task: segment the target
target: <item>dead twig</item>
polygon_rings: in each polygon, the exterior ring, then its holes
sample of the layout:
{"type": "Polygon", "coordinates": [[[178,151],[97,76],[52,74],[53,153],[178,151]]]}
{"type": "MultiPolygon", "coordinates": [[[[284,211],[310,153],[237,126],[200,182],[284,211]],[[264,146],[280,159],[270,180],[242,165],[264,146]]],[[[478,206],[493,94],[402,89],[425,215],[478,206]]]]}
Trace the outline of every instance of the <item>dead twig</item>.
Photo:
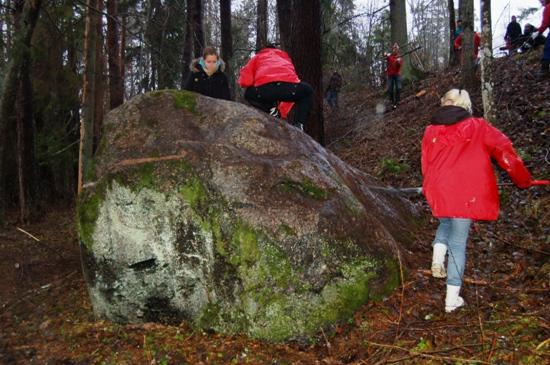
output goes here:
{"type": "MultiPolygon", "coordinates": [[[[417,357],[422,357],[436,360],[445,361],[449,361],[466,363],[485,364],[491,364],[481,360],[473,360],[455,357],[434,355],[437,353],[446,352],[450,350],[441,350],[429,352],[417,352],[413,349],[409,349],[395,345],[381,344],[369,341],[366,341],[367,344],[379,347],[398,350],[410,353],[409,359],[417,357]]],[[[476,344],[474,345],[478,346],[481,344],[476,344]]]]}
{"type": "Polygon", "coordinates": [[[321,328],[321,332],[325,341],[327,349],[329,356],[332,356],[332,348],[330,342],[328,340],[322,327],[321,328]]]}
{"type": "MultiPolygon", "coordinates": [[[[465,277],[463,280],[466,283],[474,285],[486,286],[492,284],[485,280],[479,280],[465,277]]],[[[419,269],[416,271],[426,276],[431,276],[431,271],[426,269],[419,269]]]]}
{"type": "Polygon", "coordinates": [[[394,343],[398,340],[401,321],[402,320],[403,308],[404,298],[405,286],[403,270],[401,255],[399,249],[397,249],[397,253],[399,264],[400,273],[401,285],[401,295],[400,304],[399,315],[397,323],[396,333],[395,334],[394,343]]]}
{"type": "Polygon", "coordinates": [[[170,155],[158,157],[150,157],[134,159],[128,159],[120,161],[116,166],[118,167],[122,167],[135,165],[161,161],[178,160],[183,158],[188,154],[184,151],[181,151],[180,154],[174,155],[170,155]]]}
{"type": "Polygon", "coordinates": [[[490,351],[488,355],[487,361],[490,362],[497,344],[497,335],[495,334],[494,333],[493,338],[490,351]]]}
{"type": "Polygon", "coordinates": [[[17,230],[25,234],[31,238],[38,242],[40,242],[40,239],[39,239],[33,235],[26,231],[18,227],[16,227],[17,230]]]}

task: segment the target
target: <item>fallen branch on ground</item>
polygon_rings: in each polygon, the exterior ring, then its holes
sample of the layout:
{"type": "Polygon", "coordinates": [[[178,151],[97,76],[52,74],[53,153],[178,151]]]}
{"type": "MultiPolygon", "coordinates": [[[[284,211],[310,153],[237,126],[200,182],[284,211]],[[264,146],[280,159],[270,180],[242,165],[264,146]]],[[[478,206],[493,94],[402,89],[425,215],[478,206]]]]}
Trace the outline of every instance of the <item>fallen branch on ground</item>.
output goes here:
{"type": "Polygon", "coordinates": [[[33,235],[26,231],[18,227],[16,227],[16,229],[30,237],[36,241],[40,242],[40,239],[39,239],[33,235]]]}
{"type": "MultiPolygon", "coordinates": [[[[481,360],[473,360],[461,358],[447,356],[443,356],[433,355],[436,353],[440,353],[448,350],[441,350],[430,352],[416,352],[415,350],[402,347],[394,345],[381,344],[369,341],[366,341],[366,344],[384,348],[393,349],[402,351],[410,353],[410,356],[406,358],[411,359],[419,356],[431,359],[443,361],[461,362],[465,363],[482,364],[491,364],[481,360]]],[[[399,359],[400,362],[404,359],[399,359]]]]}
{"type": "MultiPolygon", "coordinates": [[[[478,280],[465,277],[463,280],[466,283],[476,285],[482,285],[484,286],[489,285],[491,284],[487,281],[483,280],[478,280]]],[[[426,276],[431,276],[431,270],[423,269],[419,269],[416,271],[426,276]]]]}

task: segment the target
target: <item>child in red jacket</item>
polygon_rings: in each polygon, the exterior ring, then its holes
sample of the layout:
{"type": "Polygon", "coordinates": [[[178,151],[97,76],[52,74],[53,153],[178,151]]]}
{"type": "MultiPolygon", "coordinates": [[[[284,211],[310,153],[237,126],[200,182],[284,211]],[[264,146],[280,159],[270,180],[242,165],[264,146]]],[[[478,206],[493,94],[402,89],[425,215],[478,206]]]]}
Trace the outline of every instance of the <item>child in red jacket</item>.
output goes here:
{"type": "Polygon", "coordinates": [[[388,54],[385,54],[387,65],[387,69],[388,95],[393,109],[396,109],[399,103],[400,99],[400,94],[402,86],[401,74],[402,58],[399,53],[400,47],[396,42],[392,48],[392,52],[388,54]]]}
{"type": "Polygon", "coordinates": [[[510,141],[505,135],[482,118],[476,118],[471,115],[471,103],[468,93],[464,90],[451,89],[441,100],[442,107],[434,114],[422,140],[422,160],[423,192],[432,210],[432,214],[440,220],[433,245],[432,276],[442,278],[447,276],[447,288],[445,304],[446,313],[464,305],[464,300],[459,296],[465,265],[467,240],[471,223],[475,220],[496,220],[499,212],[499,199],[496,180],[491,163],[491,157],[509,174],[513,182],[520,188],[527,188],[540,182],[533,181],[530,174],[514,150],[510,141]],[[445,272],[444,261],[448,250],[447,270],[445,272]]]}

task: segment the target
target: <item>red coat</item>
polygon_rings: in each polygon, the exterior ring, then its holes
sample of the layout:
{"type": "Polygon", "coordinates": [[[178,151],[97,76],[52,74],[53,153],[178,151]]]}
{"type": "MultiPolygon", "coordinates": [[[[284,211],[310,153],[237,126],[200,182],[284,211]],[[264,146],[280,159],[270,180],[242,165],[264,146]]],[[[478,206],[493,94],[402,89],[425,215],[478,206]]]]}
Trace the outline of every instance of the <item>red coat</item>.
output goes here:
{"type": "Polygon", "coordinates": [[[538,32],[542,33],[543,32],[548,28],[550,27],[550,3],[546,5],[545,6],[543,12],[543,17],[542,22],[539,28],[538,27],[538,32]]]}
{"type": "Polygon", "coordinates": [[[390,76],[399,76],[401,67],[402,59],[396,55],[390,54],[390,55],[386,57],[387,65],[387,75],[390,76]]]}
{"type": "Polygon", "coordinates": [[[431,208],[433,215],[440,218],[468,218],[476,220],[496,220],[499,213],[499,198],[495,175],[491,163],[491,157],[507,172],[518,187],[525,188],[531,186],[531,175],[515,152],[510,141],[505,135],[482,118],[469,117],[450,125],[431,125],[426,128],[422,143],[422,158],[423,192],[431,208]]]}
{"type": "Polygon", "coordinates": [[[241,87],[246,88],[253,86],[257,87],[272,82],[281,82],[298,83],[301,81],[298,77],[293,64],[288,54],[284,51],[274,48],[265,48],[259,52],[241,69],[238,82],[241,87]]]}
{"type": "MultiPolygon", "coordinates": [[[[477,58],[479,53],[479,50],[481,42],[481,38],[477,32],[474,32],[474,54],[475,58],[477,58]]],[[[464,33],[462,33],[455,39],[454,46],[455,50],[461,49],[462,43],[462,37],[464,33]]]]}

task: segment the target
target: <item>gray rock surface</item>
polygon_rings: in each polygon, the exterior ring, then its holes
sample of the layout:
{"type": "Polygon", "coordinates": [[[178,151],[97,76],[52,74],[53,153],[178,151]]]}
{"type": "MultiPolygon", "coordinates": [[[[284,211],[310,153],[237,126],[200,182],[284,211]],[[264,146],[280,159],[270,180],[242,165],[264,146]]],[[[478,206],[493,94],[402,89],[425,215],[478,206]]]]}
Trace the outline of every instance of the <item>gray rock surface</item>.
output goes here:
{"type": "Polygon", "coordinates": [[[78,223],[84,271],[95,314],[119,322],[158,321],[172,323],[187,320],[199,327],[227,333],[244,333],[250,336],[275,341],[310,337],[321,329],[351,316],[361,304],[385,294],[399,284],[399,267],[396,253],[400,245],[411,241],[410,230],[414,228],[414,212],[408,203],[396,197],[367,187],[379,185],[374,179],[352,168],[300,131],[244,105],[205,97],[191,93],[166,90],[138,96],[108,114],[104,126],[104,136],[95,158],[94,173],[78,204],[78,223]]]}

